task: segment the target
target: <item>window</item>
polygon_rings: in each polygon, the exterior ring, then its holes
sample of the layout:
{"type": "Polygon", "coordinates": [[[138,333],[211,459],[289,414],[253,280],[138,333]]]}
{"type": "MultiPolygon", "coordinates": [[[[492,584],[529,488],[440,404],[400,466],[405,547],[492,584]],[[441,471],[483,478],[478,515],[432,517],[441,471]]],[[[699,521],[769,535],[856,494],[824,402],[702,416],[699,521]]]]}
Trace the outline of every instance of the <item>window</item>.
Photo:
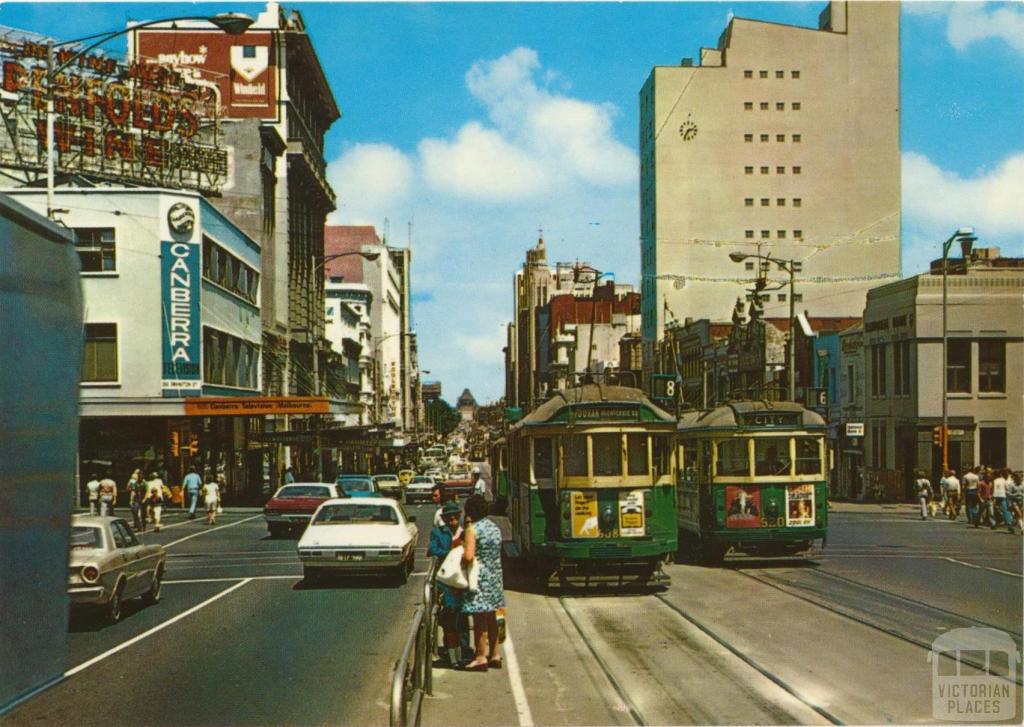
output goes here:
{"type": "Polygon", "coordinates": [[[621,439],[619,434],[596,434],[591,436],[593,453],[593,476],[599,477],[622,476],[621,446],[621,439]]]}
{"type": "Polygon", "coordinates": [[[75,239],[75,246],[80,258],[82,272],[111,272],[116,271],[116,252],[114,228],[73,228],[75,239]]]}
{"type": "Polygon", "coordinates": [[[872,396],[883,397],[887,395],[887,348],[886,344],[876,344],[871,347],[871,392],[872,396]]]}
{"type": "Polygon", "coordinates": [[[783,134],[777,134],[776,137],[776,142],[782,143],[785,142],[785,135],[783,134]]]}
{"type": "Polygon", "coordinates": [[[948,341],[947,348],[947,391],[958,393],[971,393],[971,341],[967,339],[953,339],[948,341]]]}
{"type": "MultiPolygon", "coordinates": [[[[745,262],[745,270],[753,270],[754,268],[754,263],[750,261],[746,261],[748,262],[745,262]]],[[[753,236],[751,233],[751,237],[753,236]]]]}
{"type": "Polygon", "coordinates": [[[872,455],[871,459],[873,467],[877,469],[883,469],[887,467],[887,429],[885,421],[874,421],[871,430],[872,455]]]}
{"type": "Polygon", "coordinates": [[[86,323],[84,333],[84,344],[82,374],[82,382],[115,382],[118,378],[117,325],[113,323],[86,323]]]}
{"type": "Polygon", "coordinates": [[[910,395],[911,368],[910,359],[910,341],[899,341],[894,343],[893,350],[894,390],[894,395],[899,396],[906,396],[910,395]]]}
{"type": "Polygon", "coordinates": [[[717,476],[749,476],[749,462],[748,441],[745,437],[732,439],[722,440],[717,443],[717,476]]]}
{"type": "Polygon", "coordinates": [[[776,205],[781,207],[786,205],[786,199],[784,198],[777,198],[776,201],[776,205]]]}
{"type": "Polygon", "coordinates": [[[744,134],[744,142],[748,143],[752,142],[753,138],[753,134],[751,133],[748,133],[744,134]]]}
{"type": "Polygon", "coordinates": [[[820,439],[809,437],[796,437],[796,461],[795,459],[796,468],[795,475],[820,475],[822,472],[822,460],[820,454],[820,439]]]}
{"type": "Polygon", "coordinates": [[[779,111],[784,111],[785,109],[785,103],[783,102],[776,102],[776,110],[779,111]]]}
{"type": "Polygon", "coordinates": [[[766,70],[760,70],[759,73],[759,77],[763,79],[769,78],[768,77],[768,71],[766,70]]]}
{"type": "Polygon", "coordinates": [[[796,272],[801,272],[802,270],[802,262],[800,261],[793,261],[792,264],[795,273],[796,272]]]}
{"type": "Polygon", "coordinates": [[[780,239],[785,239],[786,237],[786,230],[785,230],[779,229],[781,230],[777,230],[777,238],[780,239]]]}
{"type": "Polygon", "coordinates": [[[203,332],[203,378],[207,383],[240,388],[255,389],[259,387],[258,371],[259,357],[259,348],[254,344],[231,335],[205,326],[203,332]]]}
{"type": "Polygon", "coordinates": [[[791,107],[792,111],[797,111],[801,110],[801,103],[799,102],[792,102],[791,107]]]}
{"type": "Polygon", "coordinates": [[[794,198],[793,201],[793,206],[796,207],[801,207],[802,205],[802,198],[794,198]]]}
{"type": "Polygon", "coordinates": [[[753,166],[745,166],[744,169],[745,174],[749,174],[747,175],[753,174],[753,166]]]}
{"type": "Polygon", "coordinates": [[[803,302],[803,294],[799,293],[794,293],[793,296],[793,301],[799,303],[799,302],[803,302]]]}
{"type": "Polygon", "coordinates": [[[259,285],[259,273],[210,239],[204,235],[203,240],[203,252],[202,275],[210,281],[242,298],[251,304],[256,305],[257,301],[259,285]]]}
{"type": "Polygon", "coordinates": [[[778,294],[778,301],[781,302],[785,302],[787,299],[787,295],[785,294],[778,294]]]}
{"type": "Polygon", "coordinates": [[[745,198],[745,206],[749,207],[753,207],[754,202],[753,198],[745,198]]]}
{"type": "Polygon", "coordinates": [[[847,374],[848,378],[847,379],[848,386],[847,391],[847,401],[852,403],[855,398],[855,372],[853,366],[849,364],[847,374]]]}
{"type": "Polygon", "coordinates": [[[769,103],[767,102],[760,102],[759,106],[760,110],[768,110],[769,108],[769,103]]]}
{"type": "Polygon", "coordinates": [[[792,142],[796,143],[800,143],[802,139],[802,138],[801,134],[793,134],[792,137],[792,142]]]}
{"type": "Polygon", "coordinates": [[[533,439],[533,448],[534,458],[533,462],[534,478],[539,479],[543,478],[546,479],[553,477],[552,438],[544,437],[538,437],[533,439]]]}
{"type": "Polygon", "coordinates": [[[784,78],[784,71],[782,70],[776,70],[775,73],[776,78],[780,79],[784,78]]]}
{"type": "Polygon", "coordinates": [[[769,174],[769,167],[767,166],[764,166],[760,167],[760,174],[765,175],[769,174]]]}
{"type": "Polygon", "coordinates": [[[753,77],[753,73],[752,70],[744,70],[744,78],[748,78],[748,79],[753,77]]]}
{"type": "Polygon", "coordinates": [[[791,77],[794,79],[799,79],[800,77],[800,71],[798,70],[792,70],[791,73],[791,77]]]}
{"type": "Polygon", "coordinates": [[[752,230],[746,230],[745,233],[745,238],[750,239],[754,238],[754,231],[752,230]]]}
{"type": "Polygon", "coordinates": [[[627,435],[627,474],[630,476],[642,476],[648,474],[648,442],[646,433],[631,433],[627,435]]]}
{"type": "Polygon", "coordinates": [[[1007,462],[1007,429],[1003,427],[979,427],[979,449],[980,457],[978,461],[989,463],[998,464],[1007,462]]]}
{"type": "Polygon", "coordinates": [[[783,166],[777,166],[776,169],[776,174],[781,175],[785,174],[785,167],[783,166]]]}
{"type": "Polygon", "coordinates": [[[788,476],[790,472],[789,438],[761,438],[755,440],[755,476],[788,476]]]}
{"type": "Polygon", "coordinates": [[[654,469],[653,475],[655,479],[670,474],[671,466],[671,458],[673,443],[673,438],[666,435],[651,434],[652,461],[654,469]]]}
{"type": "Polygon", "coordinates": [[[753,108],[753,102],[747,101],[748,102],[744,102],[744,110],[752,110],[753,108]]]}
{"type": "Polygon", "coordinates": [[[795,239],[803,239],[803,234],[801,229],[796,229],[793,231],[793,235],[795,239]]]}
{"type": "Polygon", "coordinates": [[[769,198],[761,198],[760,201],[761,207],[765,207],[769,206],[770,202],[769,198]]]}
{"type": "MultiPolygon", "coordinates": [[[[981,340],[979,344],[979,392],[1006,392],[1005,382],[1006,354],[1006,345],[1004,340],[981,340]]],[[[982,460],[986,461],[997,461],[995,460],[982,460]]]]}
{"type": "Polygon", "coordinates": [[[802,174],[802,170],[801,166],[793,166],[792,169],[792,173],[796,175],[802,174]]]}
{"type": "Polygon", "coordinates": [[[762,239],[766,239],[770,238],[770,231],[768,230],[761,230],[761,237],[762,239]]]}
{"type": "Polygon", "coordinates": [[[564,475],[569,476],[587,476],[587,439],[585,435],[570,435],[562,437],[564,475]]]}
{"type": "Polygon", "coordinates": [[[764,142],[768,141],[768,134],[761,134],[761,141],[764,142]]]}

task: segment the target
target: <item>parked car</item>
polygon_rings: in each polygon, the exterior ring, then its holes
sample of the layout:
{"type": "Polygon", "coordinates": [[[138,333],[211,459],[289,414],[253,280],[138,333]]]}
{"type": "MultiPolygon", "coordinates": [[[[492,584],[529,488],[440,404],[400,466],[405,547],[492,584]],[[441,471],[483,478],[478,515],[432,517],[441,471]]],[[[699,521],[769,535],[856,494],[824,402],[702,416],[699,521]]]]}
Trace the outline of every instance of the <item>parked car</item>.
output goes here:
{"type": "Polygon", "coordinates": [[[110,624],[121,620],[123,601],[140,596],[148,606],[157,603],[160,599],[166,556],[164,546],[157,544],[141,544],[124,519],[112,517],[79,514],[72,516],[68,581],[68,592],[72,606],[89,606],[101,608],[110,624]]]}
{"type": "Polygon", "coordinates": [[[264,506],[264,515],[271,538],[279,537],[290,530],[305,528],[316,509],[325,501],[343,496],[334,483],[304,482],[285,485],[278,489],[273,496],[264,506]]]}
{"type": "Polygon", "coordinates": [[[405,489],[405,503],[411,503],[417,501],[430,501],[431,497],[431,492],[437,481],[433,477],[425,475],[418,475],[413,477],[405,489]]]}
{"type": "Polygon", "coordinates": [[[403,493],[403,484],[397,475],[391,474],[382,474],[373,476],[373,481],[377,486],[384,497],[391,497],[401,500],[403,493]]]}
{"type": "Polygon", "coordinates": [[[392,575],[403,584],[414,567],[418,530],[414,518],[409,517],[399,503],[389,498],[371,497],[354,497],[326,501],[318,509],[298,544],[298,554],[303,566],[304,578],[313,581],[321,576],[332,573],[367,572],[381,572],[392,575]]]}
{"type": "Polygon", "coordinates": [[[381,497],[380,488],[374,483],[373,479],[370,475],[356,474],[339,474],[336,479],[336,484],[339,490],[340,496],[357,497],[381,497]]]}

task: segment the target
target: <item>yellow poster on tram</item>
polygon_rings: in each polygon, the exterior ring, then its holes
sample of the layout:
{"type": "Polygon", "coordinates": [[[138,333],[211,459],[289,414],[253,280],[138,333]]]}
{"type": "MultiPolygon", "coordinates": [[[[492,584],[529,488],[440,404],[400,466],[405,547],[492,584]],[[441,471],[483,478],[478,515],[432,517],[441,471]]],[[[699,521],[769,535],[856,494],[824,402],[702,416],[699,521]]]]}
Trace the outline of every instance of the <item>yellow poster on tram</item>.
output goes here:
{"type": "Polygon", "coordinates": [[[577,538],[596,537],[600,536],[598,521],[597,492],[592,491],[573,491],[572,496],[572,536],[577,538]]]}

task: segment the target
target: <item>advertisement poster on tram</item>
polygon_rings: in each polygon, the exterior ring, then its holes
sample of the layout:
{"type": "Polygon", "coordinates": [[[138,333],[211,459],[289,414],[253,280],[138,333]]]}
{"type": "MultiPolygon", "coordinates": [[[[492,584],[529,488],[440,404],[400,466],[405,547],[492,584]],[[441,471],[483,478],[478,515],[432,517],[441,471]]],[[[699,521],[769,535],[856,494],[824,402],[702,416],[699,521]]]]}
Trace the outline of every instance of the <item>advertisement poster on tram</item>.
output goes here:
{"type": "Polygon", "coordinates": [[[786,521],[787,527],[814,526],[814,486],[810,484],[786,486],[786,510],[787,516],[786,521]]]}
{"type": "Polygon", "coordinates": [[[600,533],[598,523],[597,492],[573,491],[571,500],[572,516],[572,537],[598,537],[600,533]]]}
{"type": "Polygon", "coordinates": [[[726,487],[726,504],[727,509],[726,528],[757,528],[761,526],[761,507],[760,486],[735,486],[731,485],[726,487]]]}
{"type": "Polygon", "coordinates": [[[643,536],[645,532],[644,512],[645,508],[645,496],[643,490],[634,490],[627,492],[621,493],[619,501],[619,515],[620,535],[624,537],[635,536],[643,536]]]}

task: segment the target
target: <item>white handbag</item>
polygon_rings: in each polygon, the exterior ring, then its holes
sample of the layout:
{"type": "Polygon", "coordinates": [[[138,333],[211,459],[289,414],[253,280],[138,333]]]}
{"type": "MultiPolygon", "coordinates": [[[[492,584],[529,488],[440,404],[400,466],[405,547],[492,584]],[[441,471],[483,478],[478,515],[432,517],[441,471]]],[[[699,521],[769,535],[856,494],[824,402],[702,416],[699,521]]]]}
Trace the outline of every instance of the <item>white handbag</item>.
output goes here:
{"type": "Polygon", "coordinates": [[[469,587],[468,573],[463,567],[462,561],[464,553],[464,547],[460,545],[455,547],[448,553],[438,569],[436,579],[438,582],[453,588],[461,589],[465,589],[469,587]]]}

